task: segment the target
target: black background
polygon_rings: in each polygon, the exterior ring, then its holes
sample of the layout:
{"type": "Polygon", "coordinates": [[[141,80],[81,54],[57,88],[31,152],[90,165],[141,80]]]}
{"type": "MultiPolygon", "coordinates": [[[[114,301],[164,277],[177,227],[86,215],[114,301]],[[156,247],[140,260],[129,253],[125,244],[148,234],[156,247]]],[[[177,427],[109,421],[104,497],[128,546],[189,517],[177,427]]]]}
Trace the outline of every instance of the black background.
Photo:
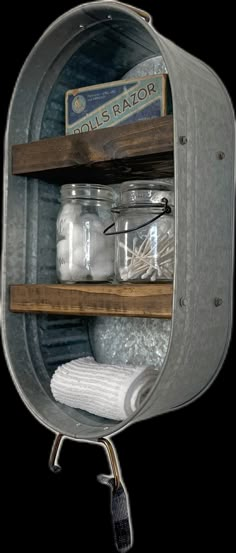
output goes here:
{"type": "MultiPolygon", "coordinates": [[[[233,483],[233,422],[235,390],[233,380],[233,339],[228,354],[220,374],[209,390],[193,404],[176,412],[134,425],[115,437],[114,442],[118,450],[124,479],[129,492],[135,539],[134,551],[191,551],[196,548],[200,551],[207,547],[212,550],[223,540],[223,551],[230,552],[230,501],[233,483]]],[[[17,540],[18,548],[25,551],[61,548],[64,540],[66,551],[113,551],[109,509],[109,491],[96,481],[96,475],[107,470],[107,463],[102,447],[65,441],[61,455],[62,473],[56,476],[49,472],[47,463],[53,435],[33,418],[23,405],[11,381],[3,358],[1,370],[2,394],[1,426],[2,440],[2,484],[6,486],[2,501],[6,521],[12,530],[6,532],[9,551],[13,540],[17,540]]],[[[217,9],[215,4],[207,11],[205,3],[175,3],[174,8],[163,2],[151,3],[131,0],[131,4],[148,9],[152,15],[155,28],[177,44],[206,62],[218,73],[235,103],[234,72],[234,21],[229,2],[217,9]]],[[[41,34],[52,21],[79,3],[68,0],[54,5],[43,2],[5,6],[1,20],[2,56],[1,111],[3,136],[8,104],[17,75],[27,55],[41,34]]]]}

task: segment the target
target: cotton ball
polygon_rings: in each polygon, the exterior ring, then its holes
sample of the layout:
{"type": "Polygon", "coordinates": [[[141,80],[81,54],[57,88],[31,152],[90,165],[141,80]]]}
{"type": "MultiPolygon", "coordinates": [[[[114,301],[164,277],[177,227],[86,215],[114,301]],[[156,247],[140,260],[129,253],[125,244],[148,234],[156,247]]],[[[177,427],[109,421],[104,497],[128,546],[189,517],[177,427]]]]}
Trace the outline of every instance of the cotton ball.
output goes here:
{"type": "Polygon", "coordinates": [[[84,226],[89,229],[89,230],[94,232],[103,233],[104,227],[104,226],[99,217],[98,216],[98,215],[91,213],[87,213],[83,215],[80,220],[82,226],[84,226]]]}
{"type": "Polygon", "coordinates": [[[70,243],[70,251],[71,263],[74,267],[74,265],[79,265],[83,266],[87,259],[87,265],[90,256],[88,251],[86,249],[86,240],[84,234],[83,229],[81,225],[75,224],[73,228],[73,232],[70,238],[69,245],[70,243]]]}
{"type": "Polygon", "coordinates": [[[74,247],[71,251],[70,265],[70,269],[72,280],[75,281],[85,280],[89,276],[90,262],[90,255],[89,251],[86,251],[86,246],[80,239],[81,238],[80,231],[82,230],[77,228],[76,233],[76,239],[73,235],[73,241],[74,247]]]}
{"type": "Polygon", "coordinates": [[[59,269],[59,280],[62,282],[71,282],[71,274],[70,270],[69,265],[68,263],[61,265],[59,269]]]}
{"type": "Polygon", "coordinates": [[[97,257],[97,259],[91,266],[91,275],[93,279],[94,280],[98,280],[103,281],[101,280],[106,280],[113,275],[114,267],[113,262],[108,258],[102,258],[99,261],[97,257]]]}
{"type": "Polygon", "coordinates": [[[57,262],[59,266],[59,267],[69,262],[69,245],[67,240],[61,240],[57,242],[57,262]]]}
{"type": "Polygon", "coordinates": [[[93,254],[96,260],[98,257],[99,259],[104,258],[104,261],[109,260],[113,262],[114,262],[115,252],[115,244],[114,237],[108,237],[104,235],[99,236],[98,234],[97,236],[93,237],[94,242],[93,254]]]}
{"type": "Polygon", "coordinates": [[[91,275],[94,280],[106,280],[112,276],[114,272],[114,248],[105,246],[101,249],[97,248],[94,256],[91,260],[91,275]]]}
{"type": "Polygon", "coordinates": [[[90,260],[86,260],[86,252],[84,247],[83,244],[79,244],[73,249],[72,256],[72,264],[75,265],[79,265],[83,266],[84,265],[88,265],[88,261],[90,260]]]}
{"type": "Polygon", "coordinates": [[[83,229],[81,225],[75,223],[72,230],[69,238],[73,248],[73,250],[82,245],[84,238],[84,234],[83,229]]]}
{"type": "Polygon", "coordinates": [[[106,248],[105,236],[96,232],[92,231],[90,237],[90,246],[91,262],[98,254],[102,254],[102,253],[106,248]]]}
{"type": "Polygon", "coordinates": [[[68,203],[63,206],[62,211],[63,216],[67,217],[72,220],[75,220],[76,217],[81,214],[82,208],[78,203],[68,203]]]}
{"type": "Polygon", "coordinates": [[[69,263],[69,245],[67,240],[60,240],[57,244],[57,269],[58,277],[61,282],[67,282],[71,280],[71,277],[69,263]]]}
{"type": "Polygon", "coordinates": [[[89,271],[83,266],[78,264],[74,264],[70,271],[72,281],[76,282],[86,280],[89,275],[89,271]]]}
{"type": "Polygon", "coordinates": [[[103,225],[97,215],[93,213],[85,213],[80,219],[81,226],[86,227],[87,229],[91,231],[92,230],[98,232],[102,232],[103,230],[103,225]]]}
{"type": "Polygon", "coordinates": [[[74,207],[74,222],[76,223],[80,223],[81,216],[82,210],[82,206],[78,204],[75,204],[74,207]]]}
{"type": "Polygon", "coordinates": [[[70,281],[69,257],[68,244],[67,240],[60,240],[57,244],[57,271],[59,280],[63,282],[68,281],[70,281]]]}
{"type": "Polygon", "coordinates": [[[65,204],[62,209],[57,221],[57,231],[60,236],[67,237],[72,232],[74,223],[75,223],[76,219],[80,214],[81,212],[81,208],[82,207],[77,204],[65,204]]]}
{"type": "Polygon", "coordinates": [[[108,262],[114,263],[114,250],[110,248],[105,248],[101,251],[97,251],[96,255],[93,260],[93,263],[91,263],[95,266],[97,263],[100,264],[104,263],[105,264],[108,262]]]}
{"type": "Polygon", "coordinates": [[[106,243],[105,238],[106,238],[103,233],[105,227],[96,214],[86,214],[82,216],[80,221],[82,229],[84,249],[86,257],[90,257],[91,261],[92,262],[97,253],[102,251],[106,247],[106,243]]]}
{"type": "Polygon", "coordinates": [[[96,232],[103,235],[104,225],[99,219],[94,219],[92,222],[91,226],[91,230],[94,232],[96,232]]]}
{"type": "Polygon", "coordinates": [[[59,266],[66,264],[72,265],[74,262],[74,254],[75,250],[73,247],[73,242],[69,236],[69,239],[60,240],[57,244],[57,261],[59,266]]]}
{"type": "Polygon", "coordinates": [[[86,264],[88,267],[98,253],[102,251],[105,247],[103,236],[86,228],[81,228],[81,226],[75,225],[72,241],[73,255],[74,261],[79,263],[86,264]]]}

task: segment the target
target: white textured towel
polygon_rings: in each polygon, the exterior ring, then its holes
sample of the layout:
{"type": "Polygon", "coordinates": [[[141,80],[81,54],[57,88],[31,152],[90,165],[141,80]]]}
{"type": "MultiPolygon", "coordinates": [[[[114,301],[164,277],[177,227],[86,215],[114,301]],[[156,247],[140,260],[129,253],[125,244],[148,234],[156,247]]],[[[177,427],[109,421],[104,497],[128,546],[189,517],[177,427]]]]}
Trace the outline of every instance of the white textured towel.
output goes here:
{"type": "Polygon", "coordinates": [[[155,382],[158,373],[153,369],[138,367],[99,364],[91,357],[87,357],[71,361],[58,367],[53,376],[51,382],[51,390],[53,395],[56,400],[62,403],[75,408],[79,408],[102,417],[118,420],[123,420],[132,414],[138,407],[155,382]]]}

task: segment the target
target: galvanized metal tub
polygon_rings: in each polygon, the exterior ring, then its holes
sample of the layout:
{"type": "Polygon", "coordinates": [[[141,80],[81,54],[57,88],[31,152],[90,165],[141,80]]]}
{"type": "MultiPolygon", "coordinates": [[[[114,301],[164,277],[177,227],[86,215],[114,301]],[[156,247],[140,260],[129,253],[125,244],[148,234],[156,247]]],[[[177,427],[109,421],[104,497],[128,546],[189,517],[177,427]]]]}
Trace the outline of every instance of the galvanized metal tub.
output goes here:
{"type": "Polygon", "coordinates": [[[229,344],[232,322],[232,292],[234,197],[234,116],[231,103],[225,88],[211,69],[162,36],[143,18],[131,8],[117,2],[91,2],[71,10],[53,23],[40,39],[27,59],[16,84],[9,112],[5,146],[3,240],[2,267],[2,339],[7,363],[18,392],[33,415],[48,428],[74,438],[91,440],[120,431],[129,424],[185,405],[201,394],[212,382],[223,363],[229,344]],[[57,404],[50,392],[50,378],[56,366],[63,362],[90,353],[86,318],[15,314],[9,311],[8,294],[9,284],[55,282],[55,224],[59,203],[59,186],[34,179],[11,175],[11,145],[64,134],[64,109],[61,99],[67,89],[103,81],[119,79],[131,68],[145,59],[162,53],[171,81],[174,115],[175,164],[175,268],[172,329],[167,357],[156,385],[139,410],[128,420],[117,423],[57,404]]]}

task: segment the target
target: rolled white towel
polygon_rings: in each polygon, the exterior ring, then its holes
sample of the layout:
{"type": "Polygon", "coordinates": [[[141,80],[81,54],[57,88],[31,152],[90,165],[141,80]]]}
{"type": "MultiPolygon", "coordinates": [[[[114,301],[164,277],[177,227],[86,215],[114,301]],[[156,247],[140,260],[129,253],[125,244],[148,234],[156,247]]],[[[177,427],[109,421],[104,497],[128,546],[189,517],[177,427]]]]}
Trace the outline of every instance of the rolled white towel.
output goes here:
{"type": "Polygon", "coordinates": [[[53,376],[51,382],[51,390],[53,395],[56,400],[68,406],[81,409],[102,417],[117,420],[121,420],[125,419],[138,409],[144,398],[154,384],[157,376],[156,370],[151,368],[99,364],[91,357],[87,357],[74,360],[58,367],[53,376]]]}

